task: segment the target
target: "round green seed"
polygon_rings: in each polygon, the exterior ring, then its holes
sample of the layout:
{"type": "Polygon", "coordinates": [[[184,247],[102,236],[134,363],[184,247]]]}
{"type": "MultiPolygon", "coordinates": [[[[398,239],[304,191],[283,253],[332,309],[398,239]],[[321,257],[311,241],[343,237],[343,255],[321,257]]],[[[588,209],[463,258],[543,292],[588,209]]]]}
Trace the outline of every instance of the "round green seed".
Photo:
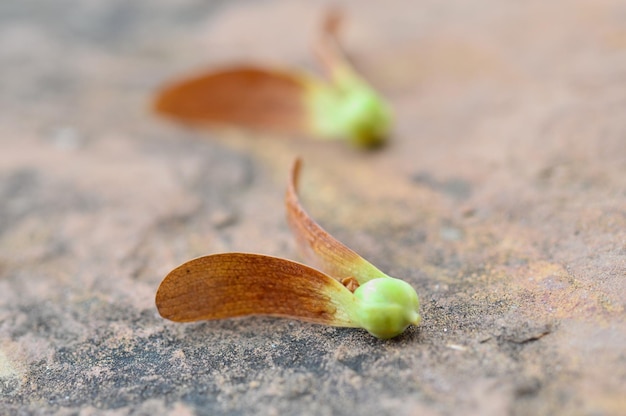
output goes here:
{"type": "Polygon", "coordinates": [[[354,294],[359,301],[356,313],[361,326],[371,334],[382,339],[392,338],[402,333],[411,324],[418,325],[421,320],[419,312],[419,299],[414,289],[407,283],[399,279],[388,277],[383,277],[368,281],[355,290],[354,294]]]}

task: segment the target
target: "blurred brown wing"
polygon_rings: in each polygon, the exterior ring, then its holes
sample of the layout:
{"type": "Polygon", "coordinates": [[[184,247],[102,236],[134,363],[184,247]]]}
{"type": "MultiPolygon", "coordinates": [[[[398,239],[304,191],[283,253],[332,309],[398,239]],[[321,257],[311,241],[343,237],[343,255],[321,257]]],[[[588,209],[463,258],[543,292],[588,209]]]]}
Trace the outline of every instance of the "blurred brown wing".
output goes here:
{"type": "Polygon", "coordinates": [[[156,302],[157,308],[162,317],[179,322],[219,319],[252,315],[271,315],[336,326],[358,327],[351,314],[351,308],[356,302],[354,295],[331,277],[304,265],[283,259],[264,255],[240,253],[225,253],[198,258],[183,264],[170,272],[162,282],[156,294],[156,302]]]}
{"type": "Polygon", "coordinates": [[[322,228],[318,223],[314,221],[302,207],[297,194],[299,173],[301,166],[301,159],[296,159],[292,166],[286,197],[287,220],[292,231],[295,236],[301,255],[312,265],[340,281],[353,276],[360,285],[374,278],[387,277],[387,276],[352,250],[337,240],[322,228]]]}
{"type": "Polygon", "coordinates": [[[182,80],[166,88],[157,95],[153,106],[157,112],[188,123],[197,123],[227,125],[234,125],[249,128],[274,130],[284,132],[302,132],[308,129],[308,110],[305,103],[308,85],[314,82],[307,77],[295,74],[253,67],[236,67],[229,69],[211,72],[197,77],[182,80]]]}
{"type": "Polygon", "coordinates": [[[336,81],[346,72],[354,73],[354,71],[350,62],[341,46],[339,38],[343,17],[339,9],[329,9],[326,13],[322,22],[321,28],[318,40],[314,45],[314,51],[319,62],[330,79],[336,81]]]}

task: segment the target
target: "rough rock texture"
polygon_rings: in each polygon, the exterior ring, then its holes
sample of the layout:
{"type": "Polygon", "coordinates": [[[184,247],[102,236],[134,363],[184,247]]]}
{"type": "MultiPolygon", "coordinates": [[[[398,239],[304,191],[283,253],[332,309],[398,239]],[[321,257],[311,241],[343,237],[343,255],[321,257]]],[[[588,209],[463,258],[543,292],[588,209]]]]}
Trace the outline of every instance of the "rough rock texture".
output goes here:
{"type": "Polygon", "coordinates": [[[210,66],[245,60],[314,68],[309,46],[324,4],[271,0],[261,2],[22,0],[0,4],[0,414],[89,414],[446,415],[626,415],[626,4],[618,0],[504,2],[500,0],[343,2],[349,18],[344,37],[356,64],[395,106],[396,130],[390,146],[372,154],[354,150],[343,144],[229,131],[190,130],[154,117],[147,109],[152,92],[166,80],[210,66]],[[303,201],[311,213],[331,232],[382,269],[415,285],[422,300],[423,325],[394,340],[380,341],[359,330],[339,329],[263,317],[182,325],[163,321],[154,308],[154,293],[163,276],[182,261],[204,254],[227,251],[251,251],[298,259],[284,219],[283,198],[289,164],[295,155],[304,156],[303,201]]]}

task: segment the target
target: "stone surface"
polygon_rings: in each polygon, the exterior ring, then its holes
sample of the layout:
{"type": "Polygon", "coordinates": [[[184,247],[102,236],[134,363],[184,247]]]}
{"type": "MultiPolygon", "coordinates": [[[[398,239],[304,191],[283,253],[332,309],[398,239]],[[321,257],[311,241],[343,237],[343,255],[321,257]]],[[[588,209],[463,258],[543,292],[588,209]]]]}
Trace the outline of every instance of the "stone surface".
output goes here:
{"type": "Polygon", "coordinates": [[[342,2],[348,16],[345,37],[355,63],[395,106],[396,128],[391,144],[377,153],[362,153],[343,144],[229,131],[193,131],[156,118],[147,109],[152,92],[167,79],[211,66],[245,59],[314,69],[309,47],[324,4],[303,1],[225,2],[178,1],[26,1],[0,2],[0,404],[0,414],[142,414],[527,415],[618,415],[626,412],[626,100],[626,6],[618,0],[504,2],[492,0],[440,2],[395,0],[380,3],[342,2]],[[304,156],[303,199],[310,212],[330,231],[384,271],[413,283],[422,299],[423,325],[394,340],[378,341],[361,330],[339,329],[263,317],[182,325],[161,320],[153,304],[158,283],[171,268],[197,255],[227,251],[250,251],[298,259],[283,216],[283,197],[289,164],[295,155],[304,156]]]}

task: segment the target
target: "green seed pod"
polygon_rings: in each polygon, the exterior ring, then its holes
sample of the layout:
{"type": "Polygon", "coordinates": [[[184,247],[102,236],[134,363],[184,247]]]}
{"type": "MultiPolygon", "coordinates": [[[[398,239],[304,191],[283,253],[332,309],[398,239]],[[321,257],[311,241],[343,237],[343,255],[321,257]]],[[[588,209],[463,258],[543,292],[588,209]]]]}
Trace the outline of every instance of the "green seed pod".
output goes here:
{"type": "Polygon", "coordinates": [[[376,147],[384,143],[389,133],[391,126],[391,110],[385,101],[364,81],[354,73],[346,71],[346,74],[337,81],[337,85],[331,87],[321,84],[316,84],[317,88],[311,88],[308,102],[311,109],[313,129],[319,136],[329,138],[344,137],[352,141],[357,147],[371,148],[376,147]]]}
{"type": "Polygon", "coordinates": [[[421,319],[419,312],[419,299],[414,289],[407,283],[399,279],[389,277],[370,280],[355,290],[354,294],[359,302],[356,313],[360,326],[376,337],[383,339],[391,338],[400,334],[411,324],[418,325],[421,319]]]}

